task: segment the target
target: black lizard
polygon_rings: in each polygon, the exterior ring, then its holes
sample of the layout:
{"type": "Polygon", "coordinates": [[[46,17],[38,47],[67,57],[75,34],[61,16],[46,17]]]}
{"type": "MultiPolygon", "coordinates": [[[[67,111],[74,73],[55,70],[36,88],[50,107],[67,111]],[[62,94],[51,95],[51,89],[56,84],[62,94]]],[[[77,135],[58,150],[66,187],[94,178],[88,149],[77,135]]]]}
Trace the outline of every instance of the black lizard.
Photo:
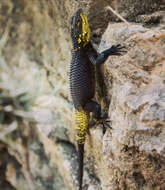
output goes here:
{"type": "Polygon", "coordinates": [[[98,67],[105,62],[109,55],[121,55],[122,52],[126,52],[122,49],[125,47],[119,44],[115,46],[115,45],[99,54],[97,52],[93,47],[90,40],[90,30],[86,14],[84,13],[82,9],[78,9],[74,15],[71,19],[71,35],[73,47],[72,52],[72,58],[70,66],[70,91],[73,102],[74,107],[74,111],[75,127],[77,131],[76,139],[78,144],[79,171],[78,177],[79,185],[79,190],[82,190],[83,170],[83,159],[85,138],[87,129],[89,122],[89,113],[92,112],[95,119],[100,120],[101,118],[101,106],[97,102],[93,100],[95,93],[95,75],[94,66],[98,67]]]}

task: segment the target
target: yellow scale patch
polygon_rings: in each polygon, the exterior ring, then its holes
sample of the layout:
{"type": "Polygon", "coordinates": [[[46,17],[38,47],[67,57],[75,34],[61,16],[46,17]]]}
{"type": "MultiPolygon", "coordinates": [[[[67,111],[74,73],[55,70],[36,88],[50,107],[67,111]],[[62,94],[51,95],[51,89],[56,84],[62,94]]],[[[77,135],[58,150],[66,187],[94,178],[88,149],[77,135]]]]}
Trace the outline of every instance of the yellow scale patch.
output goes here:
{"type": "Polygon", "coordinates": [[[83,45],[86,46],[90,40],[90,30],[87,17],[85,13],[81,13],[80,15],[82,19],[82,34],[80,34],[78,39],[78,43],[81,43],[82,40],[84,43],[83,45]]]}
{"type": "Polygon", "coordinates": [[[79,110],[76,110],[74,107],[74,115],[75,123],[75,127],[77,131],[76,139],[80,144],[84,144],[85,142],[86,131],[88,126],[89,120],[89,114],[85,112],[86,111],[82,109],[84,108],[80,108],[79,110]]]}

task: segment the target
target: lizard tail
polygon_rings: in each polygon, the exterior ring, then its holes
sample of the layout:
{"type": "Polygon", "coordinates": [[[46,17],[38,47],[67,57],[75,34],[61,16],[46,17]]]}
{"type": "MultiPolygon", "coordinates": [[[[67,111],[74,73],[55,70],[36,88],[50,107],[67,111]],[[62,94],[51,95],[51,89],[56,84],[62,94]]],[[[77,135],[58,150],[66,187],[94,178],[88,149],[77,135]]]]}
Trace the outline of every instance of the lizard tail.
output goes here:
{"type": "Polygon", "coordinates": [[[78,174],[79,190],[82,190],[83,174],[83,168],[84,152],[84,146],[86,133],[89,121],[89,115],[81,106],[79,110],[74,109],[75,126],[76,131],[77,129],[76,140],[78,144],[78,161],[79,165],[78,174]]]}
{"type": "Polygon", "coordinates": [[[83,167],[84,153],[84,144],[79,144],[78,142],[78,159],[79,163],[78,178],[79,186],[79,190],[82,190],[83,174],[83,167]]]}

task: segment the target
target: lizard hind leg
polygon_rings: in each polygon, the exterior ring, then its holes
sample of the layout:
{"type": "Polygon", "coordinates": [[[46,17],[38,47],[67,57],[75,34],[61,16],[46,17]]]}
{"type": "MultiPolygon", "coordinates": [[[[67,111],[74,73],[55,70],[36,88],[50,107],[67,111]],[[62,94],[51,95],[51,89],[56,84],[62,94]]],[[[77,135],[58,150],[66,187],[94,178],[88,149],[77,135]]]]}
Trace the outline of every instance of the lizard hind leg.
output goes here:
{"type": "Polygon", "coordinates": [[[109,121],[108,119],[107,121],[108,115],[104,114],[105,115],[102,115],[101,108],[100,104],[99,104],[96,102],[92,100],[90,101],[89,102],[85,104],[84,109],[84,110],[88,112],[92,112],[93,114],[93,118],[96,119],[95,125],[96,124],[102,124],[103,130],[103,134],[105,133],[106,129],[107,128],[112,129],[109,123],[111,123],[110,119],[109,121]]]}
{"type": "Polygon", "coordinates": [[[101,118],[101,108],[100,104],[99,104],[96,102],[92,100],[90,101],[89,102],[85,104],[84,109],[84,110],[88,112],[92,112],[93,113],[93,117],[98,120],[101,118]]]}

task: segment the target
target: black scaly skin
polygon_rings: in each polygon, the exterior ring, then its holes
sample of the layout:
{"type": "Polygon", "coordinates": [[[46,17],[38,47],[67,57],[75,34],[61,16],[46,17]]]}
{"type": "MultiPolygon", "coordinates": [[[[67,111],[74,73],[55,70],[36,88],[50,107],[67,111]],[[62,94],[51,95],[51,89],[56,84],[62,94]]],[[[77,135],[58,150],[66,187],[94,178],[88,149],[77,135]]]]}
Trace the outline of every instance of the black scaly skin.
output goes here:
{"type": "MultiPolygon", "coordinates": [[[[79,168],[78,175],[79,186],[79,190],[82,190],[83,172],[83,162],[84,148],[86,129],[88,125],[88,120],[83,121],[84,119],[84,112],[87,119],[90,112],[93,112],[93,116],[98,120],[101,119],[101,106],[96,102],[92,100],[94,98],[95,90],[95,77],[94,66],[98,67],[105,62],[109,55],[121,55],[122,52],[126,52],[122,49],[125,47],[119,44],[108,49],[99,54],[97,52],[93,47],[90,41],[90,31],[86,15],[82,9],[78,9],[74,15],[71,19],[71,35],[73,47],[72,52],[72,58],[70,66],[70,91],[76,113],[74,117],[77,122],[79,127],[77,131],[77,136],[78,150],[79,168]],[[79,130],[84,127],[84,131],[79,130]]],[[[74,127],[77,128],[77,126],[74,127]]]]}
{"type": "Polygon", "coordinates": [[[78,109],[79,109],[80,104],[83,108],[84,107],[86,103],[94,97],[94,85],[93,81],[94,79],[93,72],[92,72],[94,69],[92,64],[88,64],[90,63],[84,48],[82,48],[76,51],[73,50],[72,53],[72,62],[70,66],[70,86],[71,94],[73,102],[75,108],[78,109]],[[73,63],[74,61],[74,65],[73,63]]]}

